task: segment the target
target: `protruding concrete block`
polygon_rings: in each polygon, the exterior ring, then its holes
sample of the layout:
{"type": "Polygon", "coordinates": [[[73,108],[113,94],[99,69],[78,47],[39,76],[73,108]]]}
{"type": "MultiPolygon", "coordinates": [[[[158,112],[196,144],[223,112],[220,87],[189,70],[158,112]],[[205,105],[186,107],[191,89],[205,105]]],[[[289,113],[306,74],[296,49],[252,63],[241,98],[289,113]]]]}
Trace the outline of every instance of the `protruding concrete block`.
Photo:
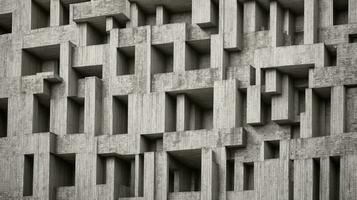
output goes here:
{"type": "Polygon", "coordinates": [[[265,93],[272,94],[281,94],[282,92],[282,77],[283,75],[276,69],[268,69],[266,70],[265,71],[265,93]]]}
{"type": "Polygon", "coordinates": [[[195,24],[199,25],[201,27],[209,27],[216,26],[218,22],[218,15],[216,6],[213,2],[212,0],[194,0],[196,1],[192,1],[192,23],[195,24]]]}
{"type": "Polygon", "coordinates": [[[294,92],[293,83],[291,79],[288,75],[284,75],[283,74],[281,84],[282,82],[282,91],[281,95],[276,95],[272,97],[272,120],[276,122],[277,123],[289,123],[293,121],[294,119],[294,92]]]}
{"type": "Polygon", "coordinates": [[[243,41],[243,5],[237,1],[235,0],[228,0],[224,1],[225,10],[224,15],[224,48],[227,49],[236,49],[241,50],[243,45],[242,43],[243,41]]]}
{"type": "Polygon", "coordinates": [[[262,87],[259,85],[255,85],[257,86],[249,86],[247,89],[247,124],[255,125],[259,125],[264,123],[264,106],[262,100],[262,87]]]}
{"type": "Polygon", "coordinates": [[[243,105],[242,101],[243,101],[241,93],[238,90],[238,82],[234,80],[227,81],[223,81],[215,82],[214,87],[214,128],[228,128],[228,129],[242,126],[243,118],[243,105]]]}
{"type": "Polygon", "coordinates": [[[332,88],[331,97],[331,135],[337,135],[341,134],[345,132],[345,124],[346,104],[346,90],[344,86],[336,86],[332,88]]]}

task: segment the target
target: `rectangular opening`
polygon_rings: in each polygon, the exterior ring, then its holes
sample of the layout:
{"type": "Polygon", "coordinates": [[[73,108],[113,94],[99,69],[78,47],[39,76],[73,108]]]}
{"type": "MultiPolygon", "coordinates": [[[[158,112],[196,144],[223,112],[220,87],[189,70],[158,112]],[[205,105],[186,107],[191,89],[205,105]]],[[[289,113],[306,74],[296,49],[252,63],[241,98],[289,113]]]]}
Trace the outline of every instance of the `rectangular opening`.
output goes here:
{"type": "Polygon", "coordinates": [[[210,38],[206,40],[202,40],[190,41],[186,42],[186,55],[185,66],[186,70],[192,70],[210,68],[211,46],[210,38]]]}
{"type": "Polygon", "coordinates": [[[289,200],[293,200],[294,198],[294,160],[290,160],[289,163],[289,200]]]}
{"type": "Polygon", "coordinates": [[[300,124],[295,124],[291,126],[291,137],[292,139],[296,139],[300,138],[300,124]]]}
{"type": "Polygon", "coordinates": [[[128,47],[120,47],[119,46],[118,51],[117,74],[118,76],[123,75],[128,75],[135,74],[135,46],[132,46],[128,47]]]}
{"type": "Polygon", "coordinates": [[[152,47],[151,58],[152,66],[151,64],[152,70],[151,74],[166,73],[173,72],[173,53],[174,46],[173,48],[173,43],[169,43],[167,44],[153,45],[152,47]]]}
{"type": "Polygon", "coordinates": [[[60,47],[59,43],[58,45],[54,45],[38,47],[23,49],[22,51],[21,76],[36,75],[37,73],[46,72],[53,72],[53,73],[58,75],[59,69],[60,47]]]}
{"type": "Polygon", "coordinates": [[[5,14],[0,14],[0,35],[5,34],[12,33],[12,13],[3,13],[5,14]]]}
{"type": "Polygon", "coordinates": [[[135,157],[133,156],[127,156],[129,157],[124,157],[117,160],[118,165],[116,171],[118,176],[116,177],[118,182],[119,188],[119,197],[134,197],[135,195],[135,157]]]}
{"type": "Polygon", "coordinates": [[[334,46],[326,46],[326,66],[337,66],[337,48],[334,46]]]}
{"type": "Polygon", "coordinates": [[[258,3],[257,4],[257,9],[256,16],[254,16],[258,19],[256,21],[257,31],[264,31],[269,30],[270,26],[270,8],[269,6],[265,7],[262,5],[258,3]]]}
{"type": "Polygon", "coordinates": [[[7,133],[8,119],[8,98],[0,98],[0,138],[3,137],[7,137],[7,133]]]}
{"type": "Polygon", "coordinates": [[[128,96],[126,95],[122,96],[114,96],[113,99],[113,134],[127,134],[128,132],[128,96]]]}
{"type": "Polygon", "coordinates": [[[24,165],[23,184],[23,196],[32,196],[33,194],[33,183],[34,165],[34,155],[32,154],[26,154],[28,155],[24,155],[24,165]]]}
{"type": "Polygon", "coordinates": [[[304,12],[300,13],[294,17],[295,30],[294,32],[292,44],[295,45],[300,45],[304,44],[304,12]]]}
{"type": "Polygon", "coordinates": [[[319,89],[314,89],[316,96],[313,103],[317,104],[317,108],[315,111],[315,117],[317,120],[318,131],[313,135],[317,137],[322,136],[326,136],[330,135],[331,112],[331,88],[317,88],[319,89]]]}
{"type": "Polygon", "coordinates": [[[357,130],[357,114],[356,116],[357,110],[357,87],[355,86],[353,87],[347,87],[346,90],[346,111],[345,115],[346,125],[346,132],[356,132],[357,130]]]}
{"type": "Polygon", "coordinates": [[[341,158],[338,156],[334,156],[336,157],[330,157],[330,162],[329,160],[330,168],[330,178],[329,182],[330,194],[330,200],[339,200],[340,192],[340,162],[341,158]]]}
{"type": "Polygon", "coordinates": [[[169,18],[168,22],[169,24],[178,23],[184,23],[191,24],[192,22],[192,14],[191,7],[186,9],[185,9],[177,11],[178,12],[170,12],[169,10],[169,18]]]}
{"type": "Polygon", "coordinates": [[[278,159],[280,155],[280,142],[279,140],[275,140],[273,141],[264,141],[264,159],[278,159]]]}
{"type": "Polygon", "coordinates": [[[67,134],[72,134],[83,133],[84,131],[84,98],[68,98],[68,102],[67,119],[67,134]]]}
{"type": "Polygon", "coordinates": [[[55,188],[61,187],[64,186],[75,186],[75,171],[76,155],[74,154],[60,154],[56,155],[54,154],[50,154],[50,185],[51,185],[55,188]]]}
{"type": "Polygon", "coordinates": [[[93,66],[88,66],[72,67],[76,73],[78,78],[81,79],[85,78],[86,77],[98,77],[96,78],[102,79],[102,78],[103,69],[102,71],[103,66],[101,65],[91,65],[93,66]]]}
{"type": "Polygon", "coordinates": [[[250,163],[243,163],[243,190],[254,190],[254,163],[252,162],[250,163]]]}
{"type": "Polygon", "coordinates": [[[357,43],[357,34],[350,34],[349,37],[349,43],[357,43]]]}
{"type": "Polygon", "coordinates": [[[179,119],[184,121],[183,128],[180,129],[187,130],[197,130],[204,129],[209,130],[213,128],[213,88],[206,89],[188,90],[180,94],[181,95],[185,96],[184,101],[183,107],[179,105],[179,101],[176,101],[176,110],[177,108],[176,114],[180,113],[184,113],[183,119],[179,119]]]}
{"type": "Polygon", "coordinates": [[[186,150],[180,151],[170,152],[169,157],[169,192],[192,192],[201,190],[201,150],[186,150]]]}
{"type": "Polygon", "coordinates": [[[320,164],[320,159],[318,158],[314,158],[313,161],[313,200],[320,200],[320,182],[320,173],[321,169],[320,164]]]}
{"type": "Polygon", "coordinates": [[[31,7],[31,28],[34,29],[42,28],[51,26],[50,25],[50,0],[32,0],[31,7]]]}
{"type": "Polygon", "coordinates": [[[108,160],[104,157],[99,155],[97,157],[97,167],[96,178],[96,182],[97,186],[99,184],[106,184],[106,160],[108,160]]]}
{"type": "Polygon", "coordinates": [[[167,93],[165,95],[165,131],[167,132],[176,131],[177,127],[176,128],[177,116],[177,102],[176,97],[167,93]]]}
{"type": "Polygon", "coordinates": [[[33,133],[48,132],[49,132],[50,126],[50,97],[49,97],[42,95],[34,95],[33,108],[33,133]]]}
{"type": "Polygon", "coordinates": [[[226,167],[226,190],[229,191],[234,191],[234,185],[235,169],[235,163],[234,159],[232,160],[227,160],[226,167]]]}
{"type": "Polygon", "coordinates": [[[348,24],[348,0],[333,0],[333,24],[336,25],[348,24]]]}

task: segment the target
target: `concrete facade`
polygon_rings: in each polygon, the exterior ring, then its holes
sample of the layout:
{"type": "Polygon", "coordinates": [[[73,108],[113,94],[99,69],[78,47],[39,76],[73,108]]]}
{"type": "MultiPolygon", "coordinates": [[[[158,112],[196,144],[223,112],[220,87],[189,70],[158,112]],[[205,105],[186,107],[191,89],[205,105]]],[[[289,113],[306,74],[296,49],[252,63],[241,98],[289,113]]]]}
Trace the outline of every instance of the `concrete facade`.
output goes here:
{"type": "Polygon", "coordinates": [[[0,200],[319,200],[357,200],[357,0],[171,0],[0,0],[0,200]]]}

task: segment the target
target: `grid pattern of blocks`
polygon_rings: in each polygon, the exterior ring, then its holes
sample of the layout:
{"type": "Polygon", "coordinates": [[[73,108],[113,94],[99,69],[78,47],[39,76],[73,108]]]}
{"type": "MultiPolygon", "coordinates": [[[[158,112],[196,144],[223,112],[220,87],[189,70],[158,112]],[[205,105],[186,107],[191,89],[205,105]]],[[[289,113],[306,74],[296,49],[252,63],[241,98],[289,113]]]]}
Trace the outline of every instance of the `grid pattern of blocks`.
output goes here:
{"type": "Polygon", "coordinates": [[[134,0],[0,0],[0,200],[229,200],[357,200],[357,0],[134,0]]]}

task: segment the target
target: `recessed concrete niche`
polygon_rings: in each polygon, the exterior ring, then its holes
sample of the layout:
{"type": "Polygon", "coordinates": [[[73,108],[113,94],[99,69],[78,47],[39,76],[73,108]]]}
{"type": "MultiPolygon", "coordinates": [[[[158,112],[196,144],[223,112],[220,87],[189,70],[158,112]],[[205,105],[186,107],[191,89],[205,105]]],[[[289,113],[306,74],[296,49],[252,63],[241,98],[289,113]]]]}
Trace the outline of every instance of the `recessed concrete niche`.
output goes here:
{"type": "Polygon", "coordinates": [[[0,14],[0,35],[5,34],[12,33],[12,13],[6,13],[4,14],[0,14]]]}

